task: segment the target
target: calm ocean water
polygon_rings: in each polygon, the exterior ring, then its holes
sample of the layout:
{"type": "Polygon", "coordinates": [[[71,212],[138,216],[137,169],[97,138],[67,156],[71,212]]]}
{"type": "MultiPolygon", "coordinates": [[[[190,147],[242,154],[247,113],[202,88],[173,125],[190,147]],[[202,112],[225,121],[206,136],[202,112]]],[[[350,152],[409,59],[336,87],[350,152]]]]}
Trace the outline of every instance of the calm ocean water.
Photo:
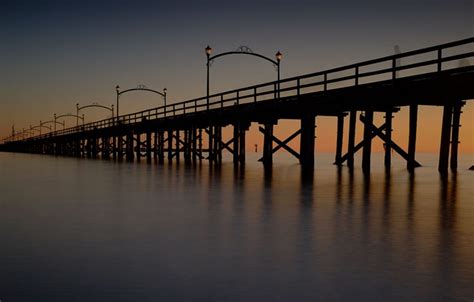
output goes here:
{"type": "Polygon", "coordinates": [[[230,162],[220,168],[210,167],[205,162],[197,167],[128,163],[21,154],[0,153],[0,298],[1,302],[28,301],[474,301],[474,172],[466,169],[474,163],[472,154],[461,158],[459,173],[442,179],[436,171],[436,156],[421,154],[418,159],[424,164],[411,178],[400,161],[395,162],[390,175],[383,172],[381,155],[375,155],[371,178],[364,178],[357,167],[352,176],[346,168],[339,170],[331,164],[332,155],[318,154],[313,180],[301,179],[299,164],[280,154],[271,172],[264,170],[251,153],[244,171],[236,171],[230,162]]]}

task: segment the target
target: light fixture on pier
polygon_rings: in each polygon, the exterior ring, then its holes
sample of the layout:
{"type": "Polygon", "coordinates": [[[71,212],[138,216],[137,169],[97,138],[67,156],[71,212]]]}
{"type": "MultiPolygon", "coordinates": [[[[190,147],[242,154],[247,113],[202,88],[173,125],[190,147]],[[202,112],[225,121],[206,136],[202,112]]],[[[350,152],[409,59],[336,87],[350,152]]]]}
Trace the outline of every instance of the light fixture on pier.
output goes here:
{"type": "Polygon", "coordinates": [[[210,56],[212,52],[212,48],[208,45],[205,49],[206,55],[209,57],[210,56]]]}
{"type": "Polygon", "coordinates": [[[283,56],[283,55],[279,50],[275,55],[276,59],[278,62],[281,61],[281,60],[283,56]]]}

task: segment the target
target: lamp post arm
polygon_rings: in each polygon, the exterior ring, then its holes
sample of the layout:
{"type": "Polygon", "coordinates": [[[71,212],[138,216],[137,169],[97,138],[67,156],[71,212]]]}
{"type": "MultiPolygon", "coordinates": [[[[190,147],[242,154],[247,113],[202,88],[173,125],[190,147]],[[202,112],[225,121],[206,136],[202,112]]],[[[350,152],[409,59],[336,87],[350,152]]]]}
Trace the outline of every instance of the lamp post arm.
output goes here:
{"type": "Polygon", "coordinates": [[[84,117],[82,116],[77,115],[73,114],[61,114],[63,115],[55,116],[55,119],[58,119],[64,117],[74,117],[78,118],[82,120],[84,120],[84,117]]]}
{"type": "Polygon", "coordinates": [[[159,91],[147,88],[131,88],[133,89],[122,90],[124,91],[119,91],[118,94],[121,95],[128,92],[135,91],[147,91],[155,93],[161,95],[162,97],[166,97],[166,94],[162,92],[159,92],[159,91]]]}
{"type": "Polygon", "coordinates": [[[223,56],[239,54],[244,55],[249,55],[258,57],[268,61],[277,66],[279,65],[279,61],[274,60],[270,58],[260,54],[251,52],[233,51],[229,51],[231,52],[227,52],[214,55],[209,57],[208,61],[211,61],[215,59],[223,56]]]}
{"type": "Polygon", "coordinates": [[[109,111],[113,112],[113,104],[111,107],[103,106],[105,105],[95,104],[89,104],[91,105],[87,105],[80,107],[76,108],[78,109],[78,112],[83,109],[91,107],[98,107],[109,110],[109,111]]]}

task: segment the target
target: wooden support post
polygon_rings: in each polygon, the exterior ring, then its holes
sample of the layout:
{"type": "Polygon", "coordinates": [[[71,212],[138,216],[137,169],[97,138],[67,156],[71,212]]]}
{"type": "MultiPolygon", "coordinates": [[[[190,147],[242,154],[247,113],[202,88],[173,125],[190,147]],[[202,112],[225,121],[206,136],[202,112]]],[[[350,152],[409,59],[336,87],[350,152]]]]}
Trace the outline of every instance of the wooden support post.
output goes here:
{"type": "Polygon", "coordinates": [[[342,153],[343,138],[344,124],[344,120],[345,116],[343,115],[338,115],[337,118],[337,132],[336,147],[335,164],[336,162],[339,166],[340,165],[342,153]]]}
{"type": "Polygon", "coordinates": [[[355,154],[354,147],[355,143],[356,125],[357,111],[355,110],[351,110],[350,112],[349,125],[348,146],[348,152],[347,163],[348,167],[353,168],[354,166],[354,152],[355,154]]]}
{"type": "Polygon", "coordinates": [[[153,158],[155,163],[157,162],[159,150],[159,136],[158,131],[155,131],[153,137],[154,135],[153,144],[153,158]]]}
{"type": "Polygon", "coordinates": [[[218,126],[215,126],[213,132],[214,136],[213,137],[213,153],[214,161],[217,165],[218,161],[218,154],[220,146],[220,142],[218,140],[218,126]]]}
{"type": "Polygon", "coordinates": [[[199,159],[201,162],[203,157],[202,154],[202,130],[203,129],[199,128],[199,136],[198,145],[199,153],[200,157],[199,155],[199,159]]]}
{"type": "Polygon", "coordinates": [[[461,109],[464,104],[463,102],[455,102],[453,110],[452,131],[451,146],[451,150],[450,167],[453,172],[457,171],[458,159],[458,153],[459,135],[460,121],[460,117],[462,112],[461,109]]]}
{"type": "Polygon", "coordinates": [[[315,116],[311,116],[307,115],[309,116],[304,116],[301,120],[301,127],[300,150],[300,162],[303,168],[314,168],[314,157],[315,135],[315,116]]]}
{"type": "Polygon", "coordinates": [[[365,111],[365,116],[366,122],[364,125],[364,145],[363,149],[362,168],[364,173],[368,173],[370,172],[371,160],[371,152],[372,140],[371,135],[372,131],[371,130],[370,125],[373,125],[373,120],[374,114],[373,110],[370,109],[365,111]]]}
{"type": "Polygon", "coordinates": [[[117,138],[117,156],[120,162],[121,160],[122,162],[124,154],[123,149],[123,137],[121,133],[117,138]]]}
{"type": "Polygon", "coordinates": [[[176,130],[176,135],[175,133],[176,140],[175,145],[176,151],[175,149],[176,161],[179,165],[180,157],[180,129],[176,130]]]}
{"type": "Polygon", "coordinates": [[[91,158],[92,156],[92,148],[91,137],[88,137],[86,143],[86,154],[87,158],[91,158]]]}
{"type": "Polygon", "coordinates": [[[265,124],[264,127],[264,135],[263,152],[263,156],[262,161],[264,165],[271,165],[273,161],[273,151],[272,153],[273,145],[273,124],[265,124]]]}
{"type": "Polygon", "coordinates": [[[56,139],[55,147],[56,151],[55,149],[55,155],[61,155],[61,142],[57,140],[56,139]]]}
{"type": "Polygon", "coordinates": [[[187,142],[188,148],[187,146],[188,156],[188,162],[190,163],[192,162],[193,154],[193,130],[191,126],[187,131],[188,133],[188,138],[187,142]]]}
{"type": "MultiPolygon", "coordinates": [[[[81,151],[82,153],[81,146],[81,139],[77,139],[76,142],[76,148],[75,152],[76,152],[75,156],[80,158],[81,157],[82,157],[81,151]]],[[[39,153],[42,154],[43,152],[43,148],[41,144],[40,146],[39,153]]]]}
{"type": "Polygon", "coordinates": [[[212,159],[214,163],[217,163],[218,161],[218,153],[219,143],[217,139],[217,126],[214,126],[212,131],[213,135],[212,140],[213,144],[212,149],[212,159]]]}
{"type": "Polygon", "coordinates": [[[407,162],[407,168],[409,171],[413,171],[415,167],[413,163],[415,162],[416,147],[417,125],[418,105],[414,104],[409,106],[409,131],[408,152],[408,156],[409,160],[407,162]]]}
{"type": "Polygon", "coordinates": [[[103,137],[102,140],[102,157],[105,159],[109,159],[110,157],[110,138],[108,137],[103,137]]]}
{"type": "Polygon", "coordinates": [[[152,136],[150,131],[147,131],[146,134],[146,158],[148,163],[151,163],[152,159],[152,136]]]}
{"type": "Polygon", "coordinates": [[[88,158],[92,158],[92,140],[90,136],[85,139],[86,156],[88,158]]]}
{"type": "Polygon", "coordinates": [[[129,161],[133,161],[134,157],[134,145],[133,134],[134,133],[131,132],[127,133],[126,142],[126,160],[129,161]]]}
{"type": "Polygon", "coordinates": [[[238,122],[233,125],[233,162],[234,164],[238,164],[239,162],[239,150],[240,152],[239,143],[239,136],[240,126],[238,122]]]}
{"type": "Polygon", "coordinates": [[[242,124],[239,128],[239,160],[241,165],[245,164],[246,156],[246,131],[248,130],[249,126],[242,126],[242,124]]]}
{"type": "Polygon", "coordinates": [[[165,157],[164,150],[165,149],[164,142],[164,131],[162,130],[161,129],[158,133],[158,160],[160,164],[164,163],[164,155],[165,157]]]}
{"type": "Polygon", "coordinates": [[[216,162],[217,164],[221,164],[222,162],[222,127],[220,126],[216,126],[215,137],[215,142],[216,142],[215,146],[216,146],[215,150],[217,154],[216,155],[216,162]]]}
{"type": "Polygon", "coordinates": [[[193,125],[192,127],[191,132],[191,148],[192,158],[192,162],[195,163],[197,162],[197,144],[196,129],[193,125]]]}
{"type": "Polygon", "coordinates": [[[391,110],[387,110],[385,113],[385,125],[386,123],[385,133],[387,140],[384,145],[385,146],[385,150],[384,163],[386,169],[389,169],[391,166],[391,154],[392,148],[391,150],[392,134],[392,120],[393,116],[391,110]]]}
{"type": "Polygon", "coordinates": [[[445,105],[443,111],[442,127],[441,136],[440,150],[439,159],[438,171],[441,173],[447,173],[448,169],[449,150],[450,140],[451,127],[452,115],[452,105],[445,105]]]}
{"type": "Polygon", "coordinates": [[[208,159],[210,163],[212,163],[214,159],[214,154],[213,150],[214,146],[214,140],[213,142],[214,136],[213,132],[214,128],[213,126],[210,126],[208,132],[208,159]]]}
{"type": "Polygon", "coordinates": [[[167,131],[168,133],[167,137],[168,141],[168,161],[170,162],[172,161],[173,153],[173,135],[172,130],[169,130],[167,131]]]}
{"type": "Polygon", "coordinates": [[[184,132],[184,157],[186,165],[191,163],[191,149],[192,151],[191,144],[191,130],[189,129],[185,129],[184,132]]]}
{"type": "Polygon", "coordinates": [[[116,160],[117,158],[117,139],[116,135],[113,135],[112,142],[112,149],[111,147],[112,155],[113,159],[116,160]]]}
{"type": "Polygon", "coordinates": [[[187,162],[188,164],[188,133],[187,129],[184,129],[183,133],[184,135],[182,146],[183,152],[183,156],[186,164],[187,162]]]}
{"type": "MultiPolygon", "coordinates": [[[[137,134],[136,135],[136,149],[135,149],[137,161],[139,162],[141,158],[141,146],[142,148],[141,139],[141,134],[139,133],[137,134]]],[[[133,145],[133,142],[132,143],[133,145]]]]}

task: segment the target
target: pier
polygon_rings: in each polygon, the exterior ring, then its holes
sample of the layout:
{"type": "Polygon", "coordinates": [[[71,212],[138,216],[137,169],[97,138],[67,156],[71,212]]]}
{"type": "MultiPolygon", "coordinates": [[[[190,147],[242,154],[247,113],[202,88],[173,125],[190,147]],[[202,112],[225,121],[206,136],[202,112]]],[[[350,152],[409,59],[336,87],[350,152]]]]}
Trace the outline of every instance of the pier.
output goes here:
{"type": "Polygon", "coordinates": [[[327,70],[288,78],[280,79],[280,72],[276,81],[213,94],[194,99],[166,104],[166,90],[162,92],[141,87],[122,91],[117,86],[117,101],[122,92],[146,90],[160,94],[165,98],[165,105],[131,114],[117,115],[107,119],[80,125],[78,112],[75,116],[79,125],[64,129],[56,129],[56,116],[53,122],[56,130],[26,137],[14,132],[0,146],[1,151],[45,154],[130,161],[138,160],[155,161],[163,164],[165,160],[190,163],[206,160],[213,164],[221,165],[223,152],[231,152],[234,165],[243,165],[246,159],[245,148],[246,134],[252,123],[257,123],[264,140],[260,161],[266,166],[272,166],[274,153],[283,149],[299,160],[303,169],[313,169],[316,164],[315,136],[317,131],[325,131],[316,127],[319,116],[329,116],[337,120],[335,155],[335,165],[354,166],[354,154],[362,151],[362,168],[365,173],[370,173],[373,139],[380,139],[384,142],[385,150],[384,164],[387,169],[391,167],[393,151],[405,159],[407,168],[411,171],[422,165],[416,158],[417,122],[420,114],[419,106],[437,106],[443,108],[438,169],[442,174],[457,169],[459,136],[462,108],[469,99],[474,99],[474,64],[458,64],[474,58],[474,37],[463,40],[407,52],[327,70]],[[393,129],[392,122],[402,107],[409,107],[408,149],[404,150],[392,137],[393,129]],[[287,138],[276,137],[274,131],[280,121],[285,119],[300,120],[300,128],[287,138]],[[300,136],[300,150],[293,150],[288,143],[300,136]],[[232,137],[223,138],[222,129],[228,126],[233,126],[232,137]],[[363,140],[356,142],[356,126],[363,127],[363,140]],[[382,115],[385,121],[382,125],[374,124],[374,115],[382,115]],[[349,123],[349,133],[344,133],[344,123],[349,123]],[[343,141],[347,140],[347,150],[343,150],[343,141]]]}

